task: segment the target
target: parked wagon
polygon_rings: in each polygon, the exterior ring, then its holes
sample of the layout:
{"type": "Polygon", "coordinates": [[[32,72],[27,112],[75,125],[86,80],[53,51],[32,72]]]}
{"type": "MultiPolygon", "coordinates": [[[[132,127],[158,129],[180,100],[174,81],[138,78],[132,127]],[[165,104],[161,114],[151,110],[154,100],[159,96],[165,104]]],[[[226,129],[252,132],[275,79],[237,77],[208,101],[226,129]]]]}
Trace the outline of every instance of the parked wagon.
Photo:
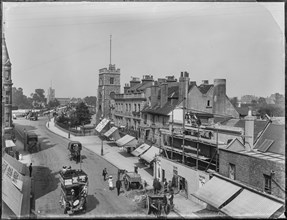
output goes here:
{"type": "Polygon", "coordinates": [[[171,209],[166,196],[164,194],[162,195],[147,195],[146,202],[147,213],[148,215],[152,213],[158,217],[161,216],[164,212],[167,216],[169,214],[171,209]]]}
{"type": "Polygon", "coordinates": [[[80,162],[81,156],[82,144],[80,142],[76,141],[70,141],[68,145],[68,150],[70,151],[70,155],[69,156],[70,160],[75,160],[77,163],[80,162]]]}
{"type": "Polygon", "coordinates": [[[128,172],[126,171],[123,175],[123,180],[124,186],[127,191],[131,189],[142,189],[143,187],[142,180],[140,174],[133,172],[128,172]]]}

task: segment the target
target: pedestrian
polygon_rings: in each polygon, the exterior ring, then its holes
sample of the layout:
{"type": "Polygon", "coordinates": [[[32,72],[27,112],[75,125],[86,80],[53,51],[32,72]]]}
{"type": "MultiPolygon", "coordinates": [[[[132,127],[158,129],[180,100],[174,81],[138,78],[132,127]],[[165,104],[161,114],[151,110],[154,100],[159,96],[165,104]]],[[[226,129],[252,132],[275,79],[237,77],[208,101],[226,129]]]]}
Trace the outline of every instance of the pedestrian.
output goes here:
{"type": "Polygon", "coordinates": [[[116,186],[118,195],[118,197],[120,193],[120,189],[122,185],[122,184],[119,178],[116,182],[116,186]]]}
{"type": "Polygon", "coordinates": [[[108,181],[110,191],[111,190],[113,190],[113,180],[111,175],[110,174],[108,181]]]}
{"type": "Polygon", "coordinates": [[[29,168],[30,178],[32,175],[32,163],[30,163],[29,168]]]}
{"type": "Polygon", "coordinates": [[[160,191],[162,187],[161,183],[157,177],[156,185],[157,191],[157,192],[161,192],[160,191]]]}
{"type": "Polygon", "coordinates": [[[172,189],[172,181],[169,181],[168,186],[168,191],[169,193],[172,189]]]}
{"type": "Polygon", "coordinates": [[[168,198],[170,205],[171,209],[173,209],[174,203],[173,205],[174,194],[172,189],[169,193],[168,198]]]}
{"type": "Polygon", "coordinates": [[[166,178],[164,180],[163,186],[164,184],[164,193],[167,193],[168,184],[166,178]]]}
{"type": "Polygon", "coordinates": [[[105,182],[106,180],[107,171],[105,167],[102,173],[104,180],[105,182]]]}

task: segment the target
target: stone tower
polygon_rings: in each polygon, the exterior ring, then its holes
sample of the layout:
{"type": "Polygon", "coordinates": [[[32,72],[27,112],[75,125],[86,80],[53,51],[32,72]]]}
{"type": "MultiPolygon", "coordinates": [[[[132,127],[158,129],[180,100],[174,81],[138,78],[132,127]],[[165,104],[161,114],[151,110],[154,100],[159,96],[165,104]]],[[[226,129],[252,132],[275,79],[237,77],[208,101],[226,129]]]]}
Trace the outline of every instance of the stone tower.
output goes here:
{"type": "Polygon", "coordinates": [[[2,36],[2,85],[3,83],[2,92],[2,100],[6,100],[4,102],[4,117],[5,135],[6,139],[11,139],[12,131],[13,133],[12,122],[12,84],[13,86],[11,75],[11,64],[7,48],[4,33],[2,36]]]}
{"type": "Polygon", "coordinates": [[[120,92],[120,69],[116,69],[115,64],[113,66],[111,63],[111,38],[110,41],[110,61],[109,68],[103,68],[99,70],[99,77],[97,106],[97,112],[96,119],[98,122],[100,118],[111,118],[111,101],[113,98],[114,94],[119,94],[120,92]]]}

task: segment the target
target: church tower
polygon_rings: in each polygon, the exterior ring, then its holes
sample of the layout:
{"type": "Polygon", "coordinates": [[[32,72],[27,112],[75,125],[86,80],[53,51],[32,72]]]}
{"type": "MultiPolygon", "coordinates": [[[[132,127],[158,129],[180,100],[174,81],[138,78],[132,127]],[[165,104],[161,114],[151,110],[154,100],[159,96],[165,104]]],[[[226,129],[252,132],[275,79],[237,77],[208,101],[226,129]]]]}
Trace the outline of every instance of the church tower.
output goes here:
{"type": "Polygon", "coordinates": [[[119,94],[120,92],[120,69],[116,69],[115,64],[113,66],[111,63],[111,35],[110,38],[110,61],[109,68],[103,68],[99,70],[99,77],[97,106],[97,114],[96,119],[98,122],[100,118],[111,118],[111,101],[113,98],[114,94],[119,94]]]}

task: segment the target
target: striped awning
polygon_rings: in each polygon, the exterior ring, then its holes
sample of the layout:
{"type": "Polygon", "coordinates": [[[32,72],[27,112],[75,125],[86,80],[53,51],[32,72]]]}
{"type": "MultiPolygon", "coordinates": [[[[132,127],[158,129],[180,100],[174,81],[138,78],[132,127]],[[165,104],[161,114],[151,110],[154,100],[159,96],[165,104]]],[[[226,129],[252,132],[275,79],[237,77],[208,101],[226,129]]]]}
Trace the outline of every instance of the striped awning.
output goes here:
{"type": "Polygon", "coordinates": [[[156,155],[160,155],[159,154],[160,149],[154,146],[151,146],[146,152],[141,155],[140,154],[140,158],[148,162],[148,163],[152,162],[155,158],[156,155]]]}
{"type": "Polygon", "coordinates": [[[117,130],[119,129],[117,127],[113,127],[109,129],[104,135],[104,136],[109,137],[117,130]]]}
{"type": "Polygon", "coordinates": [[[208,204],[216,208],[218,208],[225,202],[241,189],[241,187],[214,176],[197,191],[193,194],[194,196],[208,204]]]}
{"type": "Polygon", "coordinates": [[[141,145],[133,151],[130,153],[133,154],[135,156],[139,156],[149,149],[151,146],[144,143],[144,144],[141,145]]]}
{"type": "Polygon", "coordinates": [[[244,189],[238,196],[220,210],[231,217],[240,218],[268,218],[272,216],[275,212],[283,206],[283,204],[279,202],[275,201],[271,199],[258,194],[246,189],[244,189]]]}
{"type": "Polygon", "coordinates": [[[124,136],[116,141],[117,145],[121,147],[129,143],[130,142],[136,138],[132,136],[131,136],[127,134],[127,135],[124,136]]]}
{"type": "Polygon", "coordinates": [[[95,130],[98,132],[101,132],[103,129],[110,121],[110,120],[105,118],[96,126],[95,130]]]}

